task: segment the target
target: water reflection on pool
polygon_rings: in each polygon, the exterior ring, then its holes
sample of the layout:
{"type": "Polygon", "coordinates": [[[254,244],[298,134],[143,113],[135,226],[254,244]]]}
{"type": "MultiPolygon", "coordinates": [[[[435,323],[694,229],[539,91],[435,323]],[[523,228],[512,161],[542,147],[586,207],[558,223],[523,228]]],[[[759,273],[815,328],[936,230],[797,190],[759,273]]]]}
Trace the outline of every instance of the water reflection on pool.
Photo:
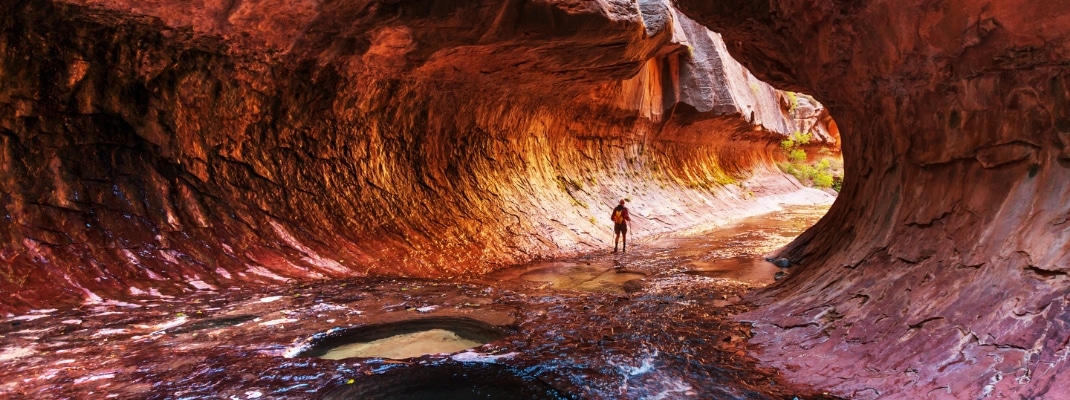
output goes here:
{"type": "Polygon", "coordinates": [[[544,265],[540,264],[521,274],[520,278],[525,280],[544,283],[553,289],[613,293],[633,292],[642,285],[638,282],[647,276],[643,273],[632,272],[616,267],[610,262],[591,263],[587,262],[555,262],[544,265]]]}
{"type": "Polygon", "coordinates": [[[512,267],[487,276],[450,279],[357,278],[216,291],[199,291],[178,297],[141,296],[122,302],[101,302],[64,310],[37,310],[0,320],[0,358],[7,368],[0,370],[0,398],[99,398],[103,392],[122,398],[258,398],[291,399],[321,398],[326,394],[363,398],[386,387],[402,388],[393,399],[443,392],[444,384],[453,382],[459,399],[491,393],[505,399],[517,385],[533,385],[531,393],[589,399],[688,398],[748,399],[819,398],[785,385],[774,371],[759,367],[748,355],[749,329],[731,317],[749,309],[741,300],[751,288],[768,284],[778,269],[761,259],[816,222],[827,207],[796,207],[691,237],[638,240],[624,253],[611,253],[612,247],[577,257],[512,267]],[[398,350],[410,344],[441,344],[449,341],[457,347],[420,348],[425,355],[373,353],[369,349],[398,350]],[[337,361],[318,358],[339,346],[363,342],[353,348],[352,358],[337,361]],[[502,367],[485,376],[474,370],[482,366],[502,367]],[[450,364],[460,369],[437,369],[450,364]]]}

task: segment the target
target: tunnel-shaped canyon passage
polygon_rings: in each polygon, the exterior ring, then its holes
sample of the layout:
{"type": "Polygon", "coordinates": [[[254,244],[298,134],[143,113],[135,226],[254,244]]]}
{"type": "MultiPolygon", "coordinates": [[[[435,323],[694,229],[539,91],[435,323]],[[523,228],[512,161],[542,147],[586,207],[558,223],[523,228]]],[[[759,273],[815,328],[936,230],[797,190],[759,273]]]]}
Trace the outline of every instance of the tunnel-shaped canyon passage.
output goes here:
{"type": "Polygon", "coordinates": [[[846,175],[842,194],[826,218],[779,255],[795,264],[789,279],[750,299],[762,306],[742,317],[756,326],[757,358],[781,370],[787,378],[849,397],[949,395],[955,397],[1050,395],[1067,383],[1067,208],[1070,147],[1066,71],[1070,6],[1044,2],[740,1],[678,1],[685,14],[666,1],[205,2],[196,8],[181,2],[97,1],[4,1],[0,69],[0,185],[5,214],[0,237],[0,311],[15,313],[230,288],[329,278],[397,276],[449,279],[482,275],[504,265],[607,248],[604,215],[619,198],[631,199],[637,238],[708,227],[732,212],[757,212],[752,202],[789,194],[799,188],[776,168],[784,137],[799,130],[834,144],[842,127],[846,175]],[[769,83],[816,95],[837,117],[764,84],[727,56],[729,49],[769,83]]]}
{"type": "Polygon", "coordinates": [[[120,2],[101,7],[70,2],[22,2],[8,5],[5,21],[3,169],[7,226],[5,232],[4,308],[23,311],[46,299],[54,305],[79,304],[86,298],[113,298],[155,290],[168,295],[196,288],[353,276],[451,277],[476,275],[512,263],[603,248],[608,241],[602,216],[622,197],[633,201],[633,236],[640,237],[695,228],[728,216],[726,211],[749,208],[748,198],[777,196],[798,189],[775,168],[784,136],[799,131],[832,146],[839,138],[822,106],[787,96],[756,79],[728,56],[719,38],[659,1],[636,4],[472,3],[447,1],[416,5],[373,2],[300,4],[279,8],[246,4],[233,10],[213,7],[190,11],[180,4],[159,3],[147,9],[120,2]]]}

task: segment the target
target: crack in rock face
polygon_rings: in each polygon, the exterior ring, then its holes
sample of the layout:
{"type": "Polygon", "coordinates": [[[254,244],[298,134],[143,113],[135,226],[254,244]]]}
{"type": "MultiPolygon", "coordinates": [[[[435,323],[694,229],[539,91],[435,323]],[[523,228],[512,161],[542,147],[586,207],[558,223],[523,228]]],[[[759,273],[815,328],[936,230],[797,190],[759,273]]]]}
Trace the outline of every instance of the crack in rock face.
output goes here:
{"type": "Polygon", "coordinates": [[[843,135],[843,152],[847,166],[844,190],[827,217],[782,252],[782,257],[809,261],[787,280],[753,299],[766,305],[742,317],[756,325],[755,342],[765,347],[760,357],[797,380],[832,389],[835,394],[854,398],[947,396],[956,398],[1005,397],[1049,398],[1070,382],[1065,353],[1070,331],[1065,288],[1070,232],[1049,221],[1065,220],[1070,174],[1066,161],[1068,87],[1067,50],[1070,46],[1070,5],[1028,1],[990,2],[963,0],[944,2],[804,2],[791,0],[706,2],[682,0],[676,2],[689,17],[723,34],[728,48],[759,76],[779,86],[807,91],[829,106],[843,135]],[[823,319],[811,310],[835,309],[838,319],[823,319]]]}

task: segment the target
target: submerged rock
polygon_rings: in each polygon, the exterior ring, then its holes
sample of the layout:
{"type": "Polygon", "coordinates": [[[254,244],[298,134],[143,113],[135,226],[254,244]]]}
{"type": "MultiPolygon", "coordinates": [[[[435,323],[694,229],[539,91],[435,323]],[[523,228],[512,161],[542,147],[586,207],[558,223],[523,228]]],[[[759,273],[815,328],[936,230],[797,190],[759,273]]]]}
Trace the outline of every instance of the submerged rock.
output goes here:
{"type": "Polygon", "coordinates": [[[791,264],[790,260],[786,258],[765,258],[766,261],[771,263],[780,268],[788,268],[791,264]]]}

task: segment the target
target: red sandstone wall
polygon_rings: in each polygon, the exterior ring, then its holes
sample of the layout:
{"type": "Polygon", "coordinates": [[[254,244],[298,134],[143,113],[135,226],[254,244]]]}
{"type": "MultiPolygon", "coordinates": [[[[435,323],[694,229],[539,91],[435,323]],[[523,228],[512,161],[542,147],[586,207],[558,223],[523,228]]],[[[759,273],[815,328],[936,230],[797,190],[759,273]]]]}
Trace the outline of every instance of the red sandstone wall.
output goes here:
{"type": "Polygon", "coordinates": [[[1062,398],[1067,384],[1070,306],[1066,288],[1070,266],[1070,207],[1070,108],[1066,108],[1070,97],[1070,3],[1038,1],[791,1],[678,1],[681,7],[691,16],[724,34],[730,49],[761,77],[812,93],[829,108],[842,132],[846,172],[843,192],[827,217],[783,253],[800,264],[792,277],[756,299],[768,305],[746,317],[760,327],[755,341],[765,347],[761,357],[796,380],[830,388],[837,394],[854,398],[980,398],[985,397],[1062,398]]]}
{"type": "MultiPolygon", "coordinates": [[[[713,214],[741,203],[753,191],[747,178],[771,176],[779,138],[798,129],[786,115],[781,96],[730,59],[718,38],[660,2],[414,2],[150,2],[145,1],[3,2],[0,44],[0,203],[4,211],[0,254],[0,312],[72,304],[151,293],[174,294],[197,289],[359,275],[456,276],[482,273],[504,264],[603,248],[609,238],[603,215],[620,197],[632,197],[638,236],[671,231],[703,223],[713,214]]],[[[794,189],[789,181],[762,186],[768,192],[794,189]]]]}

